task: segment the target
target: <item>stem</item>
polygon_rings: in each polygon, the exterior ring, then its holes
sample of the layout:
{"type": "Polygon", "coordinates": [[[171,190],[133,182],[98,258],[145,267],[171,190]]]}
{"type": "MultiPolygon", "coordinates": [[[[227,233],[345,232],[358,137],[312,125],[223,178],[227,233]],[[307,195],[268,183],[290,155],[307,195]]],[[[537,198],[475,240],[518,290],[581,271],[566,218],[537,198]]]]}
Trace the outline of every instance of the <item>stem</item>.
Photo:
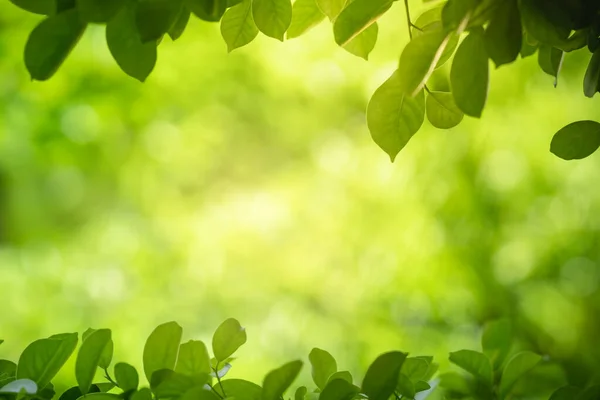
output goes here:
{"type": "Polygon", "coordinates": [[[209,384],[206,384],[211,388],[212,392],[213,392],[221,399],[225,398],[219,393],[219,392],[215,390],[213,386],[209,384]]]}
{"type": "Polygon", "coordinates": [[[404,2],[406,13],[407,22],[409,35],[409,37],[412,41],[412,34],[411,27],[413,27],[414,26],[412,22],[411,21],[410,11],[409,7],[408,0],[404,0],[404,2]]]}
{"type": "Polygon", "coordinates": [[[119,387],[118,383],[112,379],[108,371],[108,369],[104,369],[105,374],[105,378],[116,387],[119,387]]]}
{"type": "Polygon", "coordinates": [[[427,93],[431,94],[431,92],[427,85],[424,85],[424,89],[428,92],[427,93]]]}
{"type": "Polygon", "coordinates": [[[219,386],[220,387],[224,397],[226,398],[227,396],[222,385],[222,384],[218,371],[220,362],[217,362],[217,363],[214,370],[216,375],[219,386]]]}

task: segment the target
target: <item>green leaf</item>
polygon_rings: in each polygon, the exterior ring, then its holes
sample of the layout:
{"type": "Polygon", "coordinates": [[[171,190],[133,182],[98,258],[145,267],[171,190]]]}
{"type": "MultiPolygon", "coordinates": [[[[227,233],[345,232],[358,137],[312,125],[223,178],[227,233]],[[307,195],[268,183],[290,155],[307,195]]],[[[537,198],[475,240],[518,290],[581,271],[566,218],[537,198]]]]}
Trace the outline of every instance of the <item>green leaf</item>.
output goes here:
{"type": "Polygon", "coordinates": [[[298,37],[317,25],[325,19],[325,15],[318,6],[316,0],[297,0],[293,3],[292,12],[292,18],[291,23],[287,31],[287,38],[290,39],[298,37]]]}
{"type": "Polygon", "coordinates": [[[328,381],[329,377],[337,371],[337,363],[333,356],[327,351],[317,348],[313,348],[309,355],[309,360],[311,364],[311,374],[314,382],[320,389],[324,389],[328,381]]]}
{"type": "MultiPolygon", "coordinates": [[[[79,387],[80,386],[76,386],[70,388],[63,393],[59,398],[59,400],[76,400],[82,396],[83,396],[79,387]]],[[[99,388],[96,384],[92,384],[87,394],[100,392],[99,388]]]]}
{"type": "Polygon", "coordinates": [[[252,0],[244,0],[243,2],[227,10],[221,22],[221,35],[227,44],[229,52],[248,44],[255,39],[259,31],[255,24],[252,14],[252,0]]]}
{"type": "Polygon", "coordinates": [[[586,70],[584,78],[584,93],[586,97],[592,98],[595,94],[600,88],[600,47],[593,54],[586,70]]]}
{"type": "Polygon", "coordinates": [[[285,33],[291,24],[292,18],[292,5],[290,0],[252,0],[252,10],[255,23],[259,30],[264,34],[270,37],[283,41],[285,33]]]}
{"type": "Polygon", "coordinates": [[[87,394],[91,385],[104,350],[111,340],[111,331],[108,329],[99,329],[90,334],[82,343],[77,356],[75,367],[75,376],[81,392],[83,395],[87,394]]]}
{"type": "Polygon", "coordinates": [[[404,148],[413,135],[417,132],[424,122],[425,114],[425,98],[423,92],[414,97],[405,96],[403,89],[402,77],[397,70],[386,82],[376,90],[368,105],[367,114],[367,122],[373,140],[389,155],[392,162],[400,151],[404,148]]]}
{"type": "Polygon", "coordinates": [[[453,30],[460,26],[461,23],[465,18],[468,15],[472,17],[475,13],[476,8],[481,2],[481,0],[449,0],[444,6],[442,10],[442,16],[443,26],[448,30],[453,30]]]}
{"type": "Polygon", "coordinates": [[[443,92],[433,91],[428,94],[426,100],[426,110],[427,118],[434,127],[441,129],[449,129],[458,125],[462,120],[464,116],[463,112],[456,106],[452,93],[448,92],[443,92]]]}
{"type": "Polygon", "coordinates": [[[177,373],[169,369],[163,369],[153,372],[150,382],[151,389],[158,398],[171,398],[178,397],[184,394],[195,386],[200,386],[208,381],[208,374],[203,374],[204,379],[200,379],[200,374],[193,378],[189,376],[177,373]]]}
{"type": "Polygon", "coordinates": [[[138,0],[135,13],[136,26],[142,43],[155,42],[161,39],[164,34],[166,34],[176,21],[182,9],[183,5],[182,0],[138,0]]]}
{"type": "Polygon", "coordinates": [[[106,42],[113,57],[121,69],[130,76],[142,82],[144,82],[152,71],[156,63],[157,55],[156,43],[150,43],[143,44],[139,36],[135,23],[134,13],[131,6],[126,6],[112,19],[108,23],[106,27],[106,42]]]}
{"type": "Polygon", "coordinates": [[[220,21],[224,14],[228,6],[227,0],[184,0],[184,3],[191,12],[199,18],[205,21],[212,22],[216,22],[220,21]]]}
{"type": "Polygon", "coordinates": [[[521,19],[519,10],[517,0],[503,0],[497,7],[485,31],[485,42],[487,53],[497,67],[510,63],[517,59],[522,46],[522,32],[521,19]]]}
{"type": "Polygon", "coordinates": [[[542,70],[555,78],[554,85],[556,88],[559,73],[562,66],[564,52],[556,48],[544,45],[540,45],[538,53],[538,63],[542,70]]]}
{"type": "Polygon", "coordinates": [[[552,140],[550,149],[553,154],[565,160],[569,160],[582,159],[587,157],[594,153],[600,146],[600,123],[593,121],[576,121],[564,127],[555,134],[552,140]]]}
{"type": "Polygon", "coordinates": [[[422,381],[418,381],[414,384],[415,392],[416,393],[417,393],[429,390],[431,387],[428,382],[422,381]]]}
{"type": "Polygon", "coordinates": [[[304,398],[306,395],[308,391],[309,390],[305,387],[307,386],[301,386],[296,389],[294,396],[294,400],[304,400],[304,398]]]}
{"type": "Polygon", "coordinates": [[[319,400],[351,400],[359,393],[360,389],[354,385],[343,379],[334,379],[328,383],[323,389],[319,397],[319,400]]]}
{"type": "Polygon", "coordinates": [[[329,21],[334,21],[346,5],[347,0],[316,0],[316,2],[321,11],[331,20],[329,21]]]}
{"type": "Polygon", "coordinates": [[[82,20],[91,23],[106,23],[116,15],[126,3],[124,0],[76,0],[76,6],[82,20]]]}
{"type": "Polygon", "coordinates": [[[214,388],[219,394],[228,397],[232,397],[238,400],[260,400],[262,392],[262,388],[258,385],[252,382],[240,379],[229,379],[221,381],[221,385],[215,385],[214,388]]]}
{"type": "Polygon", "coordinates": [[[211,372],[210,359],[206,346],[202,341],[194,340],[190,340],[180,346],[179,353],[176,366],[175,371],[182,374],[192,376],[199,374],[208,374],[211,372]]]}
{"type": "MultiPolygon", "coordinates": [[[[535,367],[541,360],[541,356],[531,352],[527,351],[518,353],[509,360],[503,370],[500,386],[500,393],[502,397],[505,397],[518,379],[535,367]]],[[[600,131],[598,131],[599,135],[600,131]]]]}
{"type": "Polygon", "coordinates": [[[16,375],[16,379],[30,379],[36,382],[39,388],[42,389],[48,384],[69,358],[77,346],[78,338],[77,333],[67,333],[52,336],[48,338],[37,340],[32,343],[24,350],[19,359],[16,375]]]}
{"type": "Polygon", "coordinates": [[[303,365],[302,361],[299,360],[288,363],[270,372],[265,376],[262,387],[263,387],[262,394],[262,400],[279,400],[281,397],[297,377],[303,365]]]}
{"type": "Polygon", "coordinates": [[[243,328],[237,320],[233,318],[229,318],[220,325],[215,332],[212,339],[212,347],[215,358],[220,361],[224,361],[229,357],[242,345],[246,342],[247,338],[245,328],[243,328]]]}
{"type": "Polygon", "coordinates": [[[489,80],[489,66],[483,36],[480,30],[474,30],[463,41],[457,49],[452,65],[450,75],[450,80],[452,91],[456,105],[467,115],[480,118],[487,99],[489,80]]]}
{"type": "Polygon", "coordinates": [[[147,388],[142,388],[134,392],[130,398],[130,400],[153,400],[153,398],[151,390],[147,388]]]}
{"type": "Polygon", "coordinates": [[[146,342],[144,347],[143,356],[144,371],[147,378],[151,383],[152,374],[156,371],[164,369],[174,369],[181,340],[182,332],[182,328],[175,322],[169,322],[160,325],[151,333],[146,342]]]}
{"type": "Polygon", "coordinates": [[[449,360],[453,363],[480,379],[487,384],[491,386],[493,379],[493,373],[491,364],[488,358],[484,354],[471,350],[461,350],[459,351],[450,353],[449,360]]]}
{"type": "MultiPolygon", "coordinates": [[[[213,391],[204,389],[203,387],[194,387],[186,392],[184,395],[179,398],[179,400],[221,400],[221,398],[216,395],[213,391]]],[[[240,398],[240,400],[247,400],[244,398],[240,398]]]]}
{"type": "Polygon", "coordinates": [[[92,392],[95,386],[97,388],[99,392],[107,392],[113,389],[115,386],[113,383],[109,382],[98,382],[100,383],[93,384],[91,390],[90,388],[90,392],[92,392]]]}
{"type": "Polygon", "coordinates": [[[53,14],[55,10],[55,2],[52,0],[10,0],[10,2],[20,8],[29,12],[38,14],[47,15],[53,14]]]}
{"type": "Polygon", "coordinates": [[[94,393],[89,393],[80,397],[79,400],[121,400],[123,399],[119,396],[115,394],[106,393],[102,392],[98,392],[94,393]]]}
{"type": "Polygon", "coordinates": [[[577,396],[581,393],[581,389],[577,387],[573,386],[566,386],[556,390],[551,396],[549,400],[572,400],[577,399],[577,396]]]}
{"type": "Polygon", "coordinates": [[[350,383],[353,383],[353,378],[350,372],[348,371],[340,371],[333,373],[328,379],[328,383],[333,380],[336,379],[341,379],[345,380],[350,383]]]}
{"type": "Polygon", "coordinates": [[[53,76],[79,41],[86,27],[85,23],[81,22],[77,10],[73,9],[46,18],[35,27],[29,36],[25,48],[25,64],[33,80],[43,81],[48,79],[53,76]]]}
{"type": "Polygon", "coordinates": [[[378,35],[378,23],[374,23],[366,29],[343,46],[345,50],[352,54],[367,60],[369,55],[374,48],[377,41],[378,35]]]}
{"type": "Polygon", "coordinates": [[[188,24],[190,18],[191,12],[186,6],[182,6],[180,11],[174,23],[170,28],[168,32],[169,35],[173,41],[179,39],[184,32],[188,24]]]}
{"type": "Polygon", "coordinates": [[[135,368],[129,364],[122,362],[118,362],[120,363],[115,364],[114,369],[115,378],[120,388],[125,392],[132,390],[137,390],[139,383],[139,376],[135,368]]]}
{"type": "Polygon", "coordinates": [[[441,387],[450,392],[457,393],[462,395],[466,395],[470,393],[471,389],[466,377],[460,374],[453,372],[440,374],[439,378],[441,387]]]}
{"type": "Polygon", "coordinates": [[[37,383],[29,379],[18,379],[7,384],[0,388],[0,393],[14,393],[19,394],[23,393],[30,394],[36,394],[38,390],[37,383]]]}
{"type": "Polygon", "coordinates": [[[523,26],[527,33],[541,43],[552,46],[559,46],[565,42],[570,33],[570,28],[563,26],[557,21],[553,21],[549,16],[552,5],[544,0],[522,0],[520,4],[521,17],[523,26]]]}
{"type": "Polygon", "coordinates": [[[375,22],[382,15],[391,7],[393,0],[355,0],[344,8],[334,22],[334,35],[336,43],[341,46],[344,46],[375,22]]]}
{"type": "Polygon", "coordinates": [[[396,389],[398,393],[402,395],[405,398],[414,399],[415,395],[415,388],[413,383],[409,377],[402,373],[400,373],[399,378],[396,389]]]}
{"type": "Polygon", "coordinates": [[[424,379],[428,369],[429,363],[425,359],[414,357],[410,357],[405,360],[402,367],[401,372],[408,377],[411,381],[415,382],[424,379]]]}
{"type": "Polygon", "coordinates": [[[512,342],[512,331],[510,322],[506,319],[489,322],[484,328],[482,335],[481,342],[483,352],[491,361],[494,369],[498,369],[503,363],[510,351],[512,342]]]}
{"type": "Polygon", "coordinates": [[[365,394],[371,400],[387,400],[393,393],[397,386],[402,366],[408,354],[396,351],[382,354],[369,366],[363,381],[361,393],[365,394]]]}
{"type": "Polygon", "coordinates": [[[524,33],[524,36],[522,40],[522,46],[520,52],[521,57],[524,58],[528,57],[534,54],[538,49],[539,45],[537,44],[530,44],[526,38],[526,33],[524,33]]]}
{"type": "Polygon", "coordinates": [[[222,378],[228,373],[232,366],[228,363],[224,363],[223,362],[219,363],[224,366],[217,370],[213,370],[209,375],[216,378],[222,378]]]}
{"type": "Polygon", "coordinates": [[[0,377],[15,377],[16,373],[17,365],[13,362],[9,360],[6,360],[0,359],[0,377]]]}
{"type": "Polygon", "coordinates": [[[600,396],[600,385],[593,385],[584,390],[577,398],[576,400],[597,400],[600,396]]]}
{"type": "MultiPolygon", "coordinates": [[[[97,365],[101,368],[106,369],[109,367],[112,360],[114,347],[112,339],[110,339],[106,346],[105,346],[99,361],[97,365]]],[[[96,329],[88,328],[82,335],[82,342],[84,342],[91,334],[96,332],[96,329]]]]}

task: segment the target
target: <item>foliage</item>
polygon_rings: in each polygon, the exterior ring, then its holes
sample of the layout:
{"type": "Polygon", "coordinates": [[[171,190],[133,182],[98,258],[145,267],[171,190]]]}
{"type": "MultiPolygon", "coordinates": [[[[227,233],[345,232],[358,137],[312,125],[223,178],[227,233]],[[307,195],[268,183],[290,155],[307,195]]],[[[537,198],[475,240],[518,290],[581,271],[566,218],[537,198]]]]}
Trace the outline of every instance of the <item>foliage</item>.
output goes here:
{"type": "MultiPolygon", "coordinates": [[[[7,360],[0,360],[0,397],[4,400],[49,400],[57,397],[61,400],[91,399],[96,400],[156,400],[160,399],[203,400],[235,399],[242,400],[278,400],[292,397],[290,388],[296,380],[303,366],[303,361],[295,360],[270,371],[264,378],[261,386],[243,379],[225,379],[230,369],[230,357],[246,340],[245,331],[236,319],[229,318],[219,326],[213,336],[213,350],[216,356],[211,359],[202,341],[181,342],[182,327],[173,321],[156,327],[147,340],[144,349],[143,365],[150,387],[140,385],[137,370],[131,365],[121,362],[114,364],[112,376],[109,371],[112,360],[112,342],[110,329],[88,330],[83,334],[75,362],[75,385],[61,394],[55,392],[52,380],[74,352],[78,341],[78,333],[65,333],[36,341],[25,348],[17,364],[7,360]],[[99,370],[103,371],[105,381],[92,383],[99,370]]],[[[430,356],[408,357],[407,353],[396,351],[387,352],[376,358],[369,367],[361,384],[347,371],[339,371],[334,357],[324,349],[313,348],[309,357],[315,387],[300,386],[295,391],[294,400],[354,400],[423,399],[442,395],[449,399],[465,398],[487,400],[515,398],[544,398],[545,390],[556,389],[549,399],[554,400],[565,398],[587,400],[595,400],[600,392],[600,386],[590,386],[582,390],[573,386],[539,388],[534,383],[535,378],[529,373],[541,364],[552,364],[538,355],[528,351],[519,351],[508,357],[511,340],[510,329],[506,329],[508,321],[495,321],[485,327],[482,339],[483,353],[471,350],[461,350],[450,354],[450,361],[468,373],[448,372],[437,375],[438,366],[430,356]],[[494,354],[491,359],[485,354],[494,354]]]]}
{"type": "MultiPolygon", "coordinates": [[[[540,68],[555,78],[555,87],[566,54],[585,48],[592,54],[583,82],[584,96],[593,97],[600,89],[600,2],[589,0],[451,0],[438,2],[413,22],[410,16],[408,0],[404,0],[408,28],[411,39],[402,52],[397,70],[374,94],[368,109],[368,125],[374,141],[394,160],[427,118],[436,128],[449,129],[459,124],[465,115],[480,118],[485,107],[490,79],[489,60],[498,68],[537,53],[540,68]],[[435,73],[450,82],[439,89],[431,79],[435,73]]],[[[143,82],[153,70],[157,58],[157,47],[167,34],[174,41],[183,34],[191,15],[208,22],[220,22],[221,32],[230,52],[249,43],[260,33],[281,41],[297,37],[328,18],[332,23],[335,42],[346,50],[366,59],[375,46],[378,34],[377,20],[390,10],[397,0],[297,0],[293,4],[287,0],[10,0],[27,11],[47,15],[31,33],[25,48],[25,63],[33,80],[47,80],[54,74],[80,39],[89,23],[106,24],[106,40],[113,57],[124,72],[143,82]]],[[[581,121],[569,125],[558,132],[552,142],[551,151],[565,160],[585,158],[600,146],[600,122],[581,121]]]]}

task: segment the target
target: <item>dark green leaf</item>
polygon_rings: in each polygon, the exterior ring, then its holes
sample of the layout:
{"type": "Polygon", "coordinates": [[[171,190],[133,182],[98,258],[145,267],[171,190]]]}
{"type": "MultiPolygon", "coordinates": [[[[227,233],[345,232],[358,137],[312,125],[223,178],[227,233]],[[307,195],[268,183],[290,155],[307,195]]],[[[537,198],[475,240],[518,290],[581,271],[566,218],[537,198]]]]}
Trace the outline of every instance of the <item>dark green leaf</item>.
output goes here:
{"type": "Polygon", "coordinates": [[[331,375],[328,379],[328,383],[333,380],[336,379],[341,379],[345,380],[350,383],[353,383],[353,379],[351,373],[348,371],[338,371],[331,375]]]}
{"type": "Polygon", "coordinates": [[[584,78],[584,93],[586,97],[592,98],[595,94],[600,88],[600,49],[597,49],[593,54],[587,68],[584,78]]]}
{"type": "Polygon", "coordinates": [[[526,38],[526,33],[524,33],[524,36],[522,40],[522,46],[520,52],[521,57],[524,58],[528,57],[534,54],[538,49],[539,44],[531,44],[526,38]]]}
{"type": "MultiPolygon", "coordinates": [[[[449,129],[459,124],[462,120],[464,116],[463,112],[456,106],[452,93],[448,92],[441,92],[433,91],[428,93],[426,101],[426,110],[427,118],[434,127],[441,129],[449,129]]],[[[425,362],[425,370],[427,369],[427,365],[425,362]]]]}
{"type": "Polygon", "coordinates": [[[409,377],[402,373],[400,373],[396,389],[399,394],[406,398],[410,399],[414,399],[415,393],[415,388],[413,383],[409,377]]]}
{"type": "Polygon", "coordinates": [[[337,364],[333,356],[326,351],[318,348],[313,348],[309,355],[309,360],[311,364],[311,374],[314,382],[320,389],[324,389],[328,381],[329,377],[337,371],[337,364]]]}
{"type": "Polygon", "coordinates": [[[393,0],[355,0],[345,8],[334,21],[334,34],[336,43],[341,46],[345,45],[375,22],[382,15],[391,7],[393,0]]]}
{"type": "Polygon", "coordinates": [[[429,390],[431,387],[428,382],[422,381],[418,381],[414,384],[415,390],[416,394],[417,393],[429,390]]]}
{"type": "Polygon", "coordinates": [[[54,13],[56,4],[54,0],[11,0],[9,1],[22,9],[33,13],[45,15],[49,15],[54,13]]]}
{"type": "Polygon", "coordinates": [[[287,32],[287,38],[290,39],[298,37],[320,23],[325,19],[325,15],[317,5],[317,0],[297,0],[293,3],[292,12],[292,18],[291,23],[287,32]]]}
{"type": "Polygon", "coordinates": [[[106,347],[111,340],[111,331],[108,329],[99,329],[90,334],[82,343],[77,356],[75,367],[75,376],[81,392],[83,395],[87,394],[91,385],[100,361],[102,355],[106,347]]]}
{"type": "Polygon", "coordinates": [[[230,51],[248,44],[254,40],[258,34],[259,31],[254,21],[252,13],[252,4],[251,0],[244,0],[243,2],[227,10],[221,22],[221,34],[227,44],[229,53],[230,51]]]}
{"type": "Polygon", "coordinates": [[[166,369],[174,369],[181,340],[182,332],[182,328],[175,322],[169,322],[160,325],[153,331],[147,340],[144,347],[143,357],[144,371],[148,381],[151,381],[152,375],[155,371],[166,369]]]}
{"type": "Polygon", "coordinates": [[[29,37],[25,47],[25,64],[33,80],[43,81],[48,79],[53,76],[66,59],[81,37],[86,27],[85,23],[81,22],[78,12],[73,9],[46,18],[34,28],[29,37]]]}
{"type": "Polygon", "coordinates": [[[480,379],[487,384],[491,385],[493,378],[492,366],[488,358],[484,354],[470,350],[462,350],[450,353],[449,360],[453,363],[480,379]]]}
{"type": "Polygon", "coordinates": [[[600,123],[593,121],[576,121],[564,127],[555,134],[551,143],[551,152],[557,156],[565,160],[583,159],[594,153],[600,146],[600,123]]]}
{"type": "Polygon", "coordinates": [[[11,377],[15,377],[16,373],[17,365],[13,362],[9,360],[6,360],[0,359],[0,378],[6,376],[11,377]]]}
{"type": "Polygon", "coordinates": [[[176,21],[182,9],[183,5],[182,0],[138,0],[135,13],[136,24],[142,43],[155,42],[161,39],[164,34],[166,34],[176,21]]]}
{"type": "MultiPolygon", "coordinates": [[[[503,397],[507,395],[518,379],[535,367],[541,360],[541,356],[528,351],[518,353],[509,360],[503,370],[500,386],[500,393],[503,397]]],[[[600,128],[596,133],[600,137],[600,128]]]]}
{"type": "Polygon", "coordinates": [[[184,3],[190,11],[199,18],[205,21],[212,22],[218,22],[222,17],[225,12],[228,5],[227,0],[184,0],[184,3]]]}
{"type": "Polygon", "coordinates": [[[97,392],[95,393],[89,393],[79,398],[81,400],[122,400],[121,397],[115,394],[105,393],[101,392],[97,392]]]}
{"type": "Polygon", "coordinates": [[[254,20],[259,30],[264,34],[270,37],[283,41],[285,33],[291,24],[292,18],[292,5],[290,0],[253,0],[252,9],[254,20]]]}
{"type": "Polygon", "coordinates": [[[567,386],[558,389],[552,394],[549,400],[572,400],[577,399],[577,396],[581,393],[581,389],[573,386],[567,386]]]}
{"type": "Polygon", "coordinates": [[[410,380],[414,382],[420,380],[424,378],[427,372],[429,364],[425,359],[414,357],[408,357],[403,364],[401,372],[407,376],[410,380]]]}
{"type": "Polygon", "coordinates": [[[441,13],[442,17],[443,25],[447,30],[453,30],[459,27],[464,19],[468,16],[473,16],[474,11],[481,2],[481,0],[449,0],[444,6],[441,13]]]}
{"type": "Polygon", "coordinates": [[[37,340],[32,343],[24,350],[19,359],[16,375],[16,379],[30,379],[36,382],[39,388],[44,388],[58,372],[69,358],[77,345],[78,339],[77,333],[69,333],[65,334],[54,335],[48,338],[37,340]]]}
{"type": "Polygon", "coordinates": [[[260,400],[262,392],[262,388],[256,384],[242,379],[229,379],[221,381],[221,385],[215,385],[214,387],[217,392],[225,397],[232,397],[238,400],[260,400]]]}
{"type": "Polygon", "coordinates": [[[144,82],[154,68],[156,63],[157,55],[156,43],[149,43],[143,44],[139,36],[135,23],[134,13],[131,6],[127,6],[122,8],[120,12],[112,19],[108,23],[106,29],[106,40],[110,51],[113,57],[121,69],[130,76],[142,82],[144,82]]]}
{"type": "MultiPolygon", "coordinates": [[[[62,394],[59,399],[60,400],[76,400],[82,396],[83,396],[79,387],[80,386],[76,386],[70,388],[63,393],[62,394]]],[[[92,393],[96,393],[101,391],[97,385],[96,384],[92,384],[88,392],[88,394],[92,393]]]]}
{"type": "Polygon", "coordinates": [[[153,398],[151,390],[147,388],[142,388],[134,392],[130,398],[130,400],[153,400],[153,398]]]}
{"type": "Polygon", "coordinates": [[[180,346],[178,359],[175,371],[182,374],[193,376],[197,374],[208,374],[211,372],[210,359],[206,346],[202,341],[194,340],[190,340],[180,346]]]}
{"type": "Polygon", "coordinates": [[[485,31],[485,41],[487,53],[491,60],[495,63],[496,67],[513,62],[519,55],[522,45],[522,37],[521,20],[517,0],[503,0],[496,9],[485,31]]]}
{"type": "Polygon", "coordinates": [[[113,383],[109,382],[101,382],[99,383],[93,384],[91,389],[90,390],[91,393],[96,386],[99,392],[107,392],[113,389],[115,386],[113,383]]]}
{"type": "Polygon", "coordinates": [[[451,68],[450,79],[452,91],[456,105],[467,115],[480,118],[487,99],[489,80],[489,65],[485,48],[485,43],[481,31],[475,30],[470,33],[460,45],[456,52],[451,68]]]}
{"type": "Polygon", "coordinates": [[[570,33],[570,29],[564,26],[552,18],[551,11],[553,5],[545,0],[522,0],[520,4],[520,8],[523,26],[527,33],[541,43],[551,46],[559,46],[565,42],[570,33]]]}
{"type": "Polygon", "coordinates": [[[215,358],[220,361],[224,361],[229,357],[242,345],[246,342],[247,338],[245,330],[236,319],[229,318],[220,325],[215,332],[212,339],[212,347],[215,358]]]}
{"type": "Polygon", "coordinates": [[[94,23],[106,23],[115,16],[126,3],[124,0],[76,0],[77,7],[80,16],[83,21],[94,23]]]}
{"type": "Polygon", "coordinates": [[[449,392],[456,393],[463,395],[469,394],[471,390],[469,383],[464,375],[453,372],[445,373],[439,376],[440,382],[440,386],[449,392]]]}
{"type": "Polygon", "coordinates": [[[296,389],[294,397],[294,400],[304,400],[305,395],[307,394],[308,390],[305,386],[301,386],[296,389]]]}
{"type": "Polygon", "coordinates": [[[509,353],[512,342],[512,329],[509,321],[505,319],[488,323],[484,328],[481,341],[483,352],[491,361],[494,369],[498,369],[502,364],[509,353]]]}
{"type": "Polygon", "coordinates": [[[200,375],[198,375],[194,378],[166,369],[162,369],[154,372],[150,381],[150,385],[155,395],[160,398],[168,398],[179,397],[194,387],[202,385],[208,381],[208,374],[203,375],[204,379],[199,379],[200,375]]]}
{"type": "Polygon", "coordinates": [[[360,390],[359,388],[343,379],[335,379],[326,384],[319,397],[319,400],[352,400],[360,390]]]}
{"type": "Polygon", "coordinates": [[[139,375],[134,367],[124,362],[119,363],[115,364],[114,369],[115,378],[120,388],[125,392],[132,390],[136,390],[138,386],[139,382],[139,375]]]}
{"type": "MultiPolygon", "coordinates": [[[[204,389],[203,387],[194,387],[186,392],[184,395],[179,398],[179,400],[220,400],[221,398],[216,395],[213,391],[204,389]]],[[[245,400],[243,397],[239,400],[245,400]]]]}
{"type": "Polygon", "coordinates": [[[561,68],[564,54],[562,50],[544,45],[540,45],[538,53],[538,63],[542,70],[555,78],[554,85],[556,88],[559,73],[561,68]]]}
{"type": "Polygon", "coordinates": [[[423,92],[414,97],[406,96],[403,89],[402,77],[397,70],[384,84],[377,89],[369,103],[367,111],[367,122],[373,140],[389,155],[392,162],[400,151],[404,148],[413,135],[417,132],[424,122],[425,114],[425,98],[423,92]]]}
{"type": "Polygon", "coordinates": [[[179,39],[184,32],[188,24],[190,17],[191,12],[186,6],[182,6],[178,15],[174,23],[167,32],[173,41],[179,39]]]}
{"type": "Polygon", "coordinates": [[[297,360],[286,364],[268,373],[265,377],[263,383],[262,400],[279,400],[281,397],[297,377],[303,365],[302,361],[297,360]]]}
{"type": "Polygon", "coordinates": [[[361,393],[365,394],[371,400],[386,400],[392,395],[396,388],[399,380],[400,373],[403,363],[407,357],[407,353],[397,352],[389,352],[381,355],[369,366],[363,381],[361,393]]]}
{"type": "Polygon", "coordinates": [[[577,400],[597,400],[600,396],[600,385],[594,385],[584,390],[577,398],[577,400]]]}

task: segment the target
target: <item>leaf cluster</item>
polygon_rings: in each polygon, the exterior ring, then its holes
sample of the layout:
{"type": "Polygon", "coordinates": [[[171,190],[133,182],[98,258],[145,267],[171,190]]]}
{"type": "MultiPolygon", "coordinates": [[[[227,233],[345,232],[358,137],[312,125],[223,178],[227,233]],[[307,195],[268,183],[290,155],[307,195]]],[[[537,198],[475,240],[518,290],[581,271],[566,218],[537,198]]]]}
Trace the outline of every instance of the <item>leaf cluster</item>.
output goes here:
{"type": "MultiPolygon", "coordinates": [[[[281,400],[292,395],[290,389],[303,367],[303,360],[291,361],[267,373],[260,385],[246,380],[226,378],[234,360],[233,355],[247,341],[246,332],[237,320],[230,318],[223,322],[214,333],[211,346],[214,357],[210,357],[207,347],[202,341],[194,339],[181,344],[182,328],[175,322],[164,323],[155,328],[146,341],[143,353],[143,373],[148,384],[142,384],[137,368],[124,362],[114,363],[112,376],[109,371],[113,360],[113,341],[110,329],[89,329],[84,333],[76,355],[74,373],[75,385],[59,395],[55,392],[52,380],[78,347],[78,333],[59,334],[35,341],[23,351],[17,363],[7,360],[0,360],[0,397],[4,400],[134,400],[220,400],[227,399],[250,400],[281,400]],[[100,370],[104,376],[104,381],[95,379],[100,370]]],[[[327,351],[315,347],[308,356],[314,387],[300,386],[293,393],[294,400],[394,400],[424,398],[439,390],[449,399],[506,399],[519,393],[513,389],[533,369],[542,362],[542,357],[527,350],[511,354],[511,331],[508,322],[501,320],[487,324],[482,337],[483,353],[471,350],[461,350],[450,354],[449,360],[468,373],[447,372],[437,376],[438,366],[430,356],[409,357],[406,352],[392,351],[380,355],[369,365],[361,384],[357,382],[349,371],[339,369],[335,358],[327,351]]],[[[567,386],[556,389],[550,400],[572,399],[591,400],[598,398],[600,386],[591,386],[583,390],[575,387],[567,386]]]]}

